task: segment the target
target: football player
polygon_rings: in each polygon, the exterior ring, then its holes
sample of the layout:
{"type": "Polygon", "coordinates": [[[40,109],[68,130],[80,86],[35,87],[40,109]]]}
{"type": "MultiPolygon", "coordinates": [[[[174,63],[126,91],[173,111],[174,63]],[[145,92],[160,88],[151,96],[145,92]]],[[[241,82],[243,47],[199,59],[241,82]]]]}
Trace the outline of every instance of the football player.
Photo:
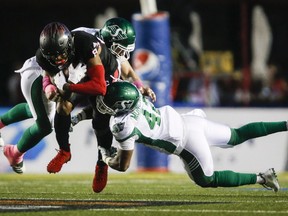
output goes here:
{"type": "MultiPolygon", "coordinates": [[[[96,107],[94,95],[104,95],[106,91],[106,85],[116,81],[120,78],[120,72],[117,60],[120,60],[122,69],[125,62],[127,62],[127,53],[131,52],[131,49],[126,52],[125,46],[119,46],[111,41],[111,50],[115,50],[114,55],[110,53],[101,39],[83,31],[74,31],[71,33],[63,24],[55,23],[47,25],[42,32],[40,38],[40,49],[36,52],[36,57],[39,64],[47,73],[49,77],[56,75],[58,81],[56,84],[62,96],[65,100],[58,101],[57,110],[54,121],[55,133],[60,149],[56,157],[51,160],[47,167],[48,172],[55,173],[60,171],[63,164],[69,161],[71,157],[69,139],[68,134],[71,122],[70,115],[71,111],[77,104],[79,100],[79,96],[83,98],[83,94],[90,96],[92,107],[96,107]],[[79,83],[71,83],[66,82],[65,73],[57,73],[71,65],[76,65],[80,63],[87,64],[87,76],[79,83]],[[124,60],[119,58],[121,56],[126,57],[124,60]],[[115,59],[116,52],[119,56],[115,59]],[[65,99],[67,94],[70,99],[65,99]],[[75,94],[70,96],[71,91],[75,94]]],[[[94,108],[92,124],[97,138],[98,145],[108,149],[112,146],[112,135],[109,129],[109,122],[110,116],[101,114],[94,108]]],[[[101,154],[99,154],[99,159],[96,166],[92,189],[96,192],[100,192],[105,188],[107,180],[107,171],[108,167],[101,159],[101,154]]],[[[113,35],[113,39],[118,42],[117,34],[122,33],[121,38],[126,44],[133,43],[132,46],[134,50],[135,36],[134,29],[121,21],[122,29],[119,25],[115,35],[113,35]],[[125,37],[130,38],[128,41],[124,41],[125,37]]],[[[155,94],[150,88],[146,88],[148,94],[155,100],[155,94]]],[[[124,70],[127,77],[132,69],[130,65],[130,70],[124,70]]],[[[47,82],[43,88],[52,84],[47,82]]],[[[67,72],[68,80],[71,74],[67,72]]],[[[135,80],[138,84],[139,85],[139,80],[135,80]]],[[[143,86],[139,86],[143,91],[143,86]]],[[[132,70],[135,79],[135,74],[132,70]]],[[[105,41],[105,36],[103,35],[105,41]]]]}
{"type": "MultiPolygon", "coordinates": [[[[22,77],[21,82],[26,85],[21,84],[23,92],[28,104],[21,104],[17,105],[6,114],[1,117],[0,127],[32,117],[30,110],[35,114],[36,125],[33,125],[33,130],[28,130],[24,134],[32,137],[30,138],[22,137],[17,146],[10,145],[6,145],[4,149],[4,153],[8,159],[14,171],[18,173],[23,173],[24,169],[23,162],[23,154],[35,145],[45,136],[51,132],[51,123],[47,124],[47,115],[42,114],[47,111],[45,104],[42,100],[40,85],[42,78],[41,74],[43,70],[41,68],[33,57],[25,62],[24,66],[19,71],[22,77]],[[39,126],[39,122],[43,122],[44,126],[39,126]],[[21,146],[21,140],[27,144],[21,146]],[[42,111],[40,112],[33,112],[34,109],[42,111]],[[40,117],[44,117],[45,121],[42,121],[40,117]],[[27,91],[26,98],[24,91],[27,91]],[[22,74],[26,74],[25,78],[22,74]],[[33,82],[37,80],[40,82],[33,82]]],[[[51,76],[44,76],[43,81],[43,90],[48,98],[57,102],[62,105],[62,111],[60,106],[60,112],[69,113],[74,104],[69,102],[74,101],[76,106],[78,97],[74,95],[66,101],[67,94],[61,94],[56,88],[54,84],[55,77],[59,85],[58,75],[61,78],[56,71],[61,71],[67,76],[69,81],[77,83],[81,77],[79,74],[83,74],[83,66],[81,63],[76,65],[74,57],[74,64],[67,63],[73,59],[69,55],[70,50],[73,56],[78,53],[73,51],[69,31],[59,23],[59,26],[50,27],[50,30],[55,27],[63,33],[59,44],[61,49],[57,50],[57,46],[53,47],[54,51],[62,54],[58,56],[52,55],[54,53],[45,53],[44,48],[43,50],[44,56],[38,49],[38,60],[45,70],[49,70],[51,76]],[[67,66],[69,70],[67,74],[67,66]],[[54,74],[54,79],[51,78],[54,74]]],[[[62,141],[68,138],[67,137],[62,136],[58,137],[63,146],[60,145],[60,150],[55,158],[49,164],[47,168],[48,171],[56,172],[66,162],[70,159],[71,153],[66,153],[65,149],[69,151],[69,146],[62,141]],[[56,164],[56,170],[54,165],[55,159],[61,158],[60,163],[56,164]]],[[[95,192],[99,192],[105,187],[107,179],[107,165],[104,164],[100,169],[100,175],[97,175],[97,168],[99,169],[98,164],[96,167],[96,171],[93,183],[93,189],[95,192]],[[97,189],[97,179],[100,179],[101,181],[97,189]]],[[[129,65],[126,69],[122,66],[122,76],[130,77],[135,83],[141,84],[139,77],[135,74],[128,61],[122,61],[121,66],[129,65]]],[[[157,98],[150,88],[139,85],[139,87],[143,94],[151,96],[153,101],[157,98]]],[[[115,18],[124,25],[127,21],[120,18],[115,18]]],[[[107,52],[104,46],[105,51],[101,52],[104,57],[107,52]]],[[[48,43],[45,37],[42,42],[48,43]]],[[[56,122],[59,116],[59,112],[56,116],[56,122]]],[[[132,36],[136,34],[132,30],[132,36]]],[[[78,85],[80,89],[84,86],[78,85]]],[[[93,31],[97,32],[99,31],[94,29],[93,31]]],[[[92,92],[87,92],[83,91],[89,94],[92,92]]],[[[63,119],[67,119],[64,115],[63,119]]],[[[113,63],[115,68],[116,63],[113,63]]]]}
{"type": "Polygon", "coordinates": [[[26,101],[26,103],[21,103],[16,105],[0,117],[0,129],[10,124],[34,117],[35,123],[26,129],[16,145],[4,144],[2,141],[0,146],[3,147],[3,153],[7,158],[14,172],[21,174],[26,171],[23,161],[24,154],[30,149],[37,145],[40,140],[52,132],[52,125],[55,112],[55,103],[48,100],[45,96],[44,91],[42,91],[42,79],[43,71],[36,61],[36,57],[35,56],[26,60],[21,69],[14,71],[21,75],[21,90],[26,101]]]}
{"type": "Polygon", "coordinates": [[[283,131],[287,131],[287,121],[273,122],[255,122],[247,124],[239,128],[231,128],[223,124],[213,122],[207,119],[203,110],[196,110],[184,114],[180,114],[171,107],[167,106],[157,108],[139,93],[138,89],[132,84],[127,82],[116,82],[109,85],[105,96],[97,96],[97,108],[101,113],[111,115],[110,128],[116,140],[117,152],[97,147],[101,150],[102,158],[111,168],[122,172],[128,169],[133,152],[135,142],[144,144],[148,146],[164,152],[168,154],[174,154],[180,157],[184,163],[186,171],[191,179],[198,185],[202,187],[233,187],[258,183],[277,192],[280,188],[275,171],[272,167],[265,172],[257,173],[237,173],[229,170],[219,171],[214,171],[210,146],[215,146],[223,148],[233,147],[249,139],[255,138],[283,131]]]}

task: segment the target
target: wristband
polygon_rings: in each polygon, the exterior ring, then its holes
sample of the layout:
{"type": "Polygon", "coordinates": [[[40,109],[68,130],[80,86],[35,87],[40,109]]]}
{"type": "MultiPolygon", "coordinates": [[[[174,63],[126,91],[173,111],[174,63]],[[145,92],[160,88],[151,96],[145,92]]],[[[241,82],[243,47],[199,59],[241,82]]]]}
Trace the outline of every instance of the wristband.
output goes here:
{"type": "Polygon", "coordinates": [[[54,84],[50,84],[46,86],[44,90],[45,93],[56,92],[57,90],[56,86],[52,85],[54,84]]]}
{"type": "Polygon", "coordinates": [[[46,88],[46,87],[51,84],[52,84],[49,76],[44,76],[42,80],[42,86],[44,92],[46,88]]]}
{"type": "Polygon", "coordinates": [[[141,80],[137,80],[132,83],[138,88],[138,89],[144,86],[141,80]]]}

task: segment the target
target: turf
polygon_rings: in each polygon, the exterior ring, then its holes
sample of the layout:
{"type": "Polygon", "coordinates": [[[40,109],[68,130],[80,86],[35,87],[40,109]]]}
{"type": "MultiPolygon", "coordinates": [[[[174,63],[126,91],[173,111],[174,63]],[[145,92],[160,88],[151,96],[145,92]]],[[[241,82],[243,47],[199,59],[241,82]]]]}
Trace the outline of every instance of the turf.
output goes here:
{"type": "Polygon", "coordinates": [[[281,190],[277,193],[265,189],[258,185],[246,186],[235,188],[202,188],[192,183],[185,174],[161,173],[136,173],[110,174],[107,187],[99,194],[93,193],[91,186],[93,174],[39,174],[35,175],[29,174],[20,175],[12,174],[0,174],[0,215],[24,215],[35,216],[43,215],[47,216],[52,215],[64,215],[68,216],[83,215],[106,215],[104,216],[115,215],[119,216],[126,215],[145,215],[149,216],[172,215],[254,215],[288,215],[288,174],[282,173],[278,176],[281,186],[281,190]]]}

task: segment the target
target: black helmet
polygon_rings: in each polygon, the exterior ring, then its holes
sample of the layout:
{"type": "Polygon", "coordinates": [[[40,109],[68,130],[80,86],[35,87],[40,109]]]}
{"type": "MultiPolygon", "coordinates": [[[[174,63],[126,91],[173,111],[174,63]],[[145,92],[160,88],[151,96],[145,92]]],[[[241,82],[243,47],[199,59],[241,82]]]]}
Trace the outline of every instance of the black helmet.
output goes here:
{"type": "Polygon", "coordinates": [[[71,33],[67,27],[63,24],[58,22],[51,22],[45,26],[40,35],[40,50],[42,54],[51,64],[59,66],[63,66],[70,58],[72,54],[72,37],[71,33]]]}

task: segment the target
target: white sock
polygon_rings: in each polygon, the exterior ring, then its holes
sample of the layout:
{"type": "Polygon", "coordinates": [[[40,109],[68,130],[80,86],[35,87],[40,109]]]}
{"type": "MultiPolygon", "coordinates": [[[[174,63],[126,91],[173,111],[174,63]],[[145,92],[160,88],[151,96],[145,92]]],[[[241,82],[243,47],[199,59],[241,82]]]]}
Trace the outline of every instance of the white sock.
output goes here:
{"type": "Polygon", "coordinates": [[[258,173],[256,182],[260,184],[266,183],[265,182],[264,178],[262,178],[258,173]]]}

